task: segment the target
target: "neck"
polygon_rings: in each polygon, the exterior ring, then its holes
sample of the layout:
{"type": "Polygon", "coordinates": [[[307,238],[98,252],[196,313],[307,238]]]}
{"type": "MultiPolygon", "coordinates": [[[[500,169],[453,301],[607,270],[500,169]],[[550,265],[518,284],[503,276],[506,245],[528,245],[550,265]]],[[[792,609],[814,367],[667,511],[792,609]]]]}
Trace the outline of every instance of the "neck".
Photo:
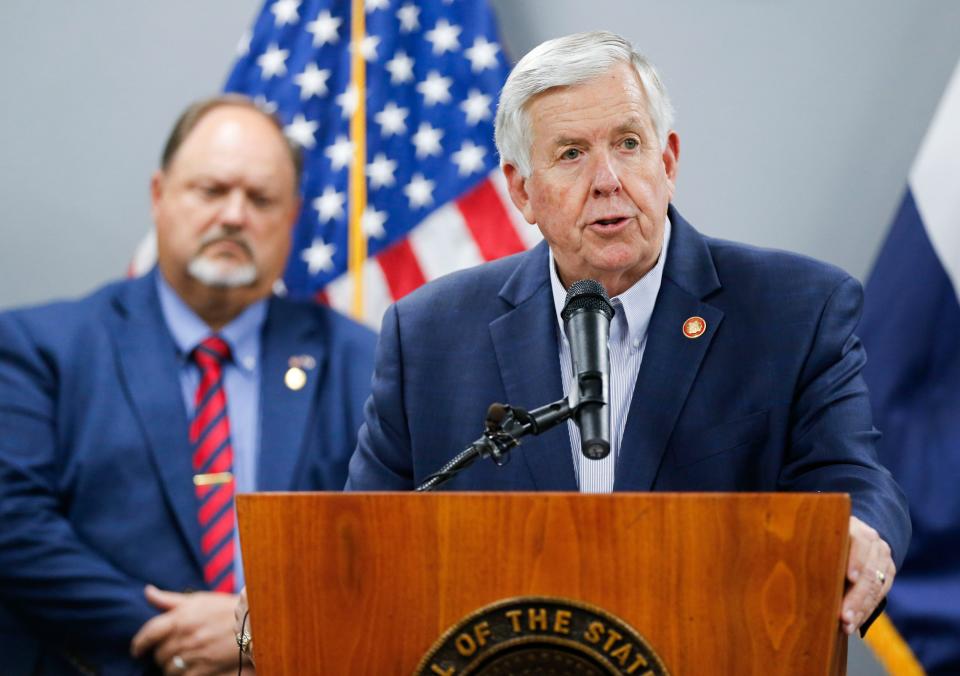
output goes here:
{"type": "MultiPolygon", "coordinates": [[[[620,295],[629,289],[647,274],[654,266],[650,266],[640,271],[639,274],[635,271],[601,275],[594,275],[592,278],[599,282],[604,288],[610,298],[620,295]]],[[[584,277],[574,277],[572,278],[561,271],[558,265],[557,273],[561,283],[565,289],[569,289],[572,284],[584,277]]]]}

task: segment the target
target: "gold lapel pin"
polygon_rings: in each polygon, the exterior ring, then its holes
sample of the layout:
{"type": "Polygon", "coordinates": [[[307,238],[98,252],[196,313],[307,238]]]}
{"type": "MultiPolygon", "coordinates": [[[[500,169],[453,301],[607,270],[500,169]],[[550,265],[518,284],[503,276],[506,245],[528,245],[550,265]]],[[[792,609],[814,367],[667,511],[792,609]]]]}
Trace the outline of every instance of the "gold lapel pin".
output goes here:
{"type": "Polygon", "coordinates": [[[284,383],[290,390],[297,391],[301,389],[305,386],[307,379],[306,372],[298,366],[292,366],[285,372],[284,379],[284,383]]]}
{"type": "Polygon", "coordinates": [[[698,316],[694,316],[687,319],[684,323],[682,329],[685,336],[690,339],[694,339],[703,335],[706,330],[706,323],[704,319],[698,316]]]}

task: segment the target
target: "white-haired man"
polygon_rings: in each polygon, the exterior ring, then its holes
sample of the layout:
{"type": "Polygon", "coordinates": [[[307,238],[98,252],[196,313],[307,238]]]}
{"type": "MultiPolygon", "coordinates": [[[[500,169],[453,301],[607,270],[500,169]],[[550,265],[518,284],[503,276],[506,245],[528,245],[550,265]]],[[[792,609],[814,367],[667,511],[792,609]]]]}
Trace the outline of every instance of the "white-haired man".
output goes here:
{"type": "Polygon", "coordinates": [[[865,358],[855,334],[861,303],[861,286],[841,270],[798,256],[711,239],[698,233],[673,207],[680,148],[668,97],[653,67],[617,34],[594,32],[563,37],[537,46],[516,65],[502,92],[496,122],[497,143],[512,199],[529,222],[538,225],[546,240],[532,251],[442,278],[401,300],[387,312],[382,327],[371,399],[350,470],[349,489],[411,489],[474,439],[489,403],[502,400],[528,409],[559,399],[571,382],[569,349],[559,315],[568,285],[584,277],[601,281],[617,310],[610,328],[611,451],[605,460],[585,459],[573,423],[524,442],[507,466],[477,462],[447,485],[454,489],[622,491],[843,491],[852,495],[850,581],[839,619],[848,634],[864,624],[881,601],[905,552],[911,531],[904,496],[876,457],[868,394],[859,373],[865,358]]]}

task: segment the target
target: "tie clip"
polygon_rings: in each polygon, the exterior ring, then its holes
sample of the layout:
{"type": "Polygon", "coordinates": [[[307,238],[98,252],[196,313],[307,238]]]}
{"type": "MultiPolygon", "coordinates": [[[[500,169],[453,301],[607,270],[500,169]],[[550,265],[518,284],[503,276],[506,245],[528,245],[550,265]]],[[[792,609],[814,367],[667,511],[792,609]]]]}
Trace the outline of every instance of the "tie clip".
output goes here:
{"type": "Polygon", "coordinates": [[[233,480],[232,472],[226,471],[226,472],[199,474],[193,476],[193,482],[195,486],[204,486],[228,483],[233,480]]]}

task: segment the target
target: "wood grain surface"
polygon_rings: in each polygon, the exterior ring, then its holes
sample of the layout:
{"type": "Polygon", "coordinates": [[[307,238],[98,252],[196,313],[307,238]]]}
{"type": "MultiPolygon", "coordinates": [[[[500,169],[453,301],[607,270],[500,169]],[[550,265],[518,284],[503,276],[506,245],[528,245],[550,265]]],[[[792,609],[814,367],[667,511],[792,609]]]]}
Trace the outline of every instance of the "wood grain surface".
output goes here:
{"type": "Polygon", "coordinates": [[[242,494],[237,501],[258,674],[411,674],[421,658],[447,629],[478,608],[505,598],[528,595],[560,596],[599,606],[635,627],[674,674],[843,674],[846,643],[837,625],[848,542],[849,498],[844,495],[796,494],[640,494],[496,493],[418,494],[402,493],[242,494]]]}

